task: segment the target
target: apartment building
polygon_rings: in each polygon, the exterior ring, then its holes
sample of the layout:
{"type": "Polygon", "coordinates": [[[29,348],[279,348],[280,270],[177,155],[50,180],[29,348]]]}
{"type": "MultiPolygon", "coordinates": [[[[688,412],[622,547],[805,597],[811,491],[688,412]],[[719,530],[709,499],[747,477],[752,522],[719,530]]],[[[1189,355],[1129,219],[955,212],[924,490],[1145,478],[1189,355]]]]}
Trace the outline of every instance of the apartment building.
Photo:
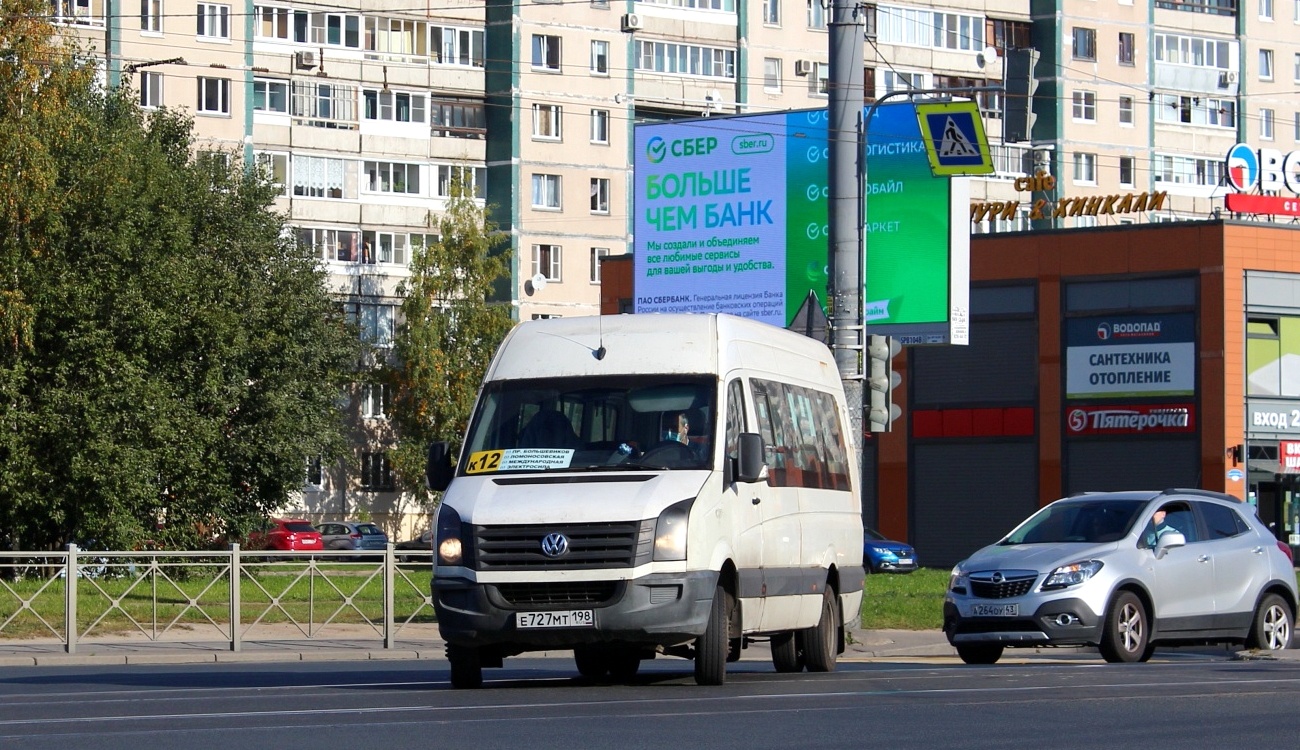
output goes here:
{"type": "MultiPolygon", "coordinates": [[[[280,203],[302,241],[316,248],[335,289],[370,339],[382,344],[394,331],[399,285],[412,247],[428,240],[454,176],[464,177],[509,235],[512,273],[507,293],[517,319],[594,314],[599,310],[601,259],[636,251],[629,183],[633,128],[637,122],[822,107],[828,104],[830,10],[819,0],[472,0],[210,3],[191,0],[51,0],[53,21],[94,45],[109,83],[130,82],[143,107],[182,107],[194,113],[198,147],[234,152],[266,166],[285,188],[280,203]]],[[[868,102],[902,90],[996,85],[1017,71],[1007,56],[1032,49],[1032,116],[1012,125],[1024,135],[1002,137],[1015,103],[994,91],[978,94],[998,172],[972,181],[973,233],[1163,221],[1206,216],[1223,209],[1223,158],[1237,141],[1289,151],[1300,147],[1300,0],[946,0],[865,4],[865,77],[868,102]]],[[[412,511],[391,488],[384,451],[391,442],[384,417],[388,393],[359,383],[350,406],[358,426],[356,466],[331,469],[309,461],[303,511],[338,516],[363,508],[379,519],[412,511]]]]}

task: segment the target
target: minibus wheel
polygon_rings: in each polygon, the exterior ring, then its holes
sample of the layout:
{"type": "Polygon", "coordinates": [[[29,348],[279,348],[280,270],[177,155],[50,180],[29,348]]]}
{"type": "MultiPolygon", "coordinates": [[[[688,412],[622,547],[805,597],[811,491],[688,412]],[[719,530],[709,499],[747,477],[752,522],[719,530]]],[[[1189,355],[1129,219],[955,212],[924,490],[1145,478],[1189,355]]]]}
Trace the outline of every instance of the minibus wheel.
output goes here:
{"type": "Polygon", "coordinates": [[[732,609],[729,595],[722,586],[718,585],[715,589],[710,616],[705,632],[696,641],[694,663],[695,681],[700,685],[721,685],[725,683],[727,657],[729,652],[729,622],[732,609]]]}

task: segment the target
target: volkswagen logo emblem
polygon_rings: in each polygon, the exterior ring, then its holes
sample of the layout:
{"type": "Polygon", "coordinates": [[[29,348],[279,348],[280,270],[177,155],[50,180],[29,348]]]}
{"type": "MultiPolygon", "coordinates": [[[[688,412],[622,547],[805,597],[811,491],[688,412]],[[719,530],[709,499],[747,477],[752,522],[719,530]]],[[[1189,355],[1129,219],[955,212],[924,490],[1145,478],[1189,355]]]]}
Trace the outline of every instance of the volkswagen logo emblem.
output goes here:
{"type": "Polygon", "coordinates": [[[544,555],[552,558],[559,557],[567,553],[569,546],[569,542],[566,536],[560,533],[552,532],[543,537],[541,544],[541,549],[544,555]]]}

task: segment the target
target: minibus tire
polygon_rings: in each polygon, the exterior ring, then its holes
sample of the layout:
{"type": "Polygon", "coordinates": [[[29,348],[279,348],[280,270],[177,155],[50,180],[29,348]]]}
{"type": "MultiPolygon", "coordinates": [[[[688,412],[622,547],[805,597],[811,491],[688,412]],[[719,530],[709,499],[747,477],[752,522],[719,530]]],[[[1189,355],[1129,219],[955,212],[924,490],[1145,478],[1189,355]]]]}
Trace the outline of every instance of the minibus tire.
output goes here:
{"type": "Polygon", "coordinates": [[[804,665],[798,648],[796,635],[795,631],[786,631],[771,635],[771,650],[773,665],[778,673],[796,673],[802,671],[804,665]]]}
{"type": "Polygon", "coordinates": [[[715,589],[709,620],[704,633],[696,639],[694,666],[695,680],[698,685],[721,685],[725,683],[727,657],[729,652],[729,616],[730,610],[728,594],[720,584],[715,589]]]}
{"type": "Polygon", "coordinates": [[[590,680],[602,680],[609,673],[609,665],[604,652],[592,646],[575,646],[574,651],[574,658],[577,669],[581,676],[590,680]]]}
{"type": "Polygon", "coordinates": [[[824,591],[820,618],[817,625],[799,632],[800,648],[808,672],[833,672],[836,664],[838,636],[837,598],[833,589],[827,586],[824,591]]]}
{"type": "Polygon", "coordinates": [[[453,688],[460,689],[476,689],[482,687],[482,667],[480,655],[476,648],[447,644],[446,654],[450,665],[450,677],[453,688]]]}

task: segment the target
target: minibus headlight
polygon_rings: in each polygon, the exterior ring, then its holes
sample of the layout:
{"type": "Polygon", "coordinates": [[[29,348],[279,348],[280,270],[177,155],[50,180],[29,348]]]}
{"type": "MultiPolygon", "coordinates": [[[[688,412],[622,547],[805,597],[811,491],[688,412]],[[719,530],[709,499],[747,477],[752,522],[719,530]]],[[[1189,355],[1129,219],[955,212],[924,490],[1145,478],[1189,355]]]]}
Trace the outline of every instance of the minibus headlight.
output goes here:
{"type": "Polygon", "coordinates": [[[655,531],[653,561],[682,561],[686,559],[688,518],[694,498],[675,504],[664,510],[657,519],[655,531]]]}
{"type": "Polygon", "coordinates": [[[437,528],[435,541],[436,563],[444,565],[461,565],[463,561],[462,530],[462,522],[458,512],[446,505],[442,505],[438,511],[437,528]]]}

